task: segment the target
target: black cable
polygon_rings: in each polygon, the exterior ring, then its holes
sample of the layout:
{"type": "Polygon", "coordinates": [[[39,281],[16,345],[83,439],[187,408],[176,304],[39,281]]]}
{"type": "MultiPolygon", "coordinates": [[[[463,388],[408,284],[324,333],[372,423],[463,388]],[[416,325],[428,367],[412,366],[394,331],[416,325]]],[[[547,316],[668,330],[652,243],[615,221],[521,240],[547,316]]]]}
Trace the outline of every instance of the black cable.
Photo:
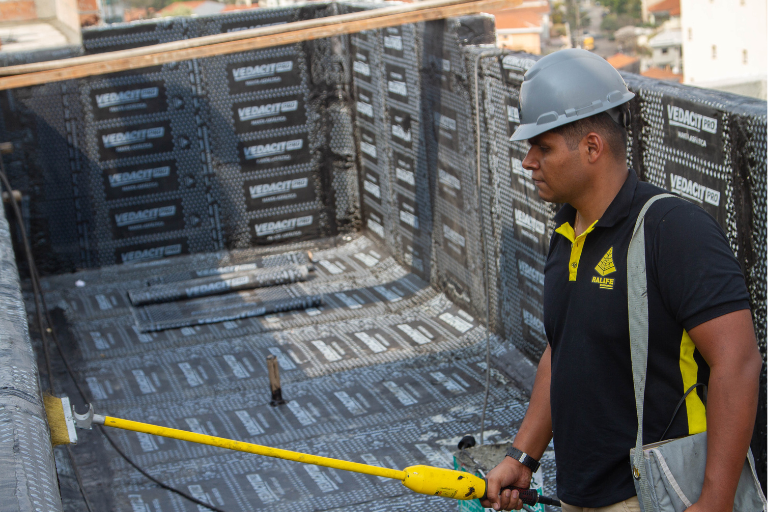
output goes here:
{"type": "MultiPolygon", "coordinates": [[[[32,251],[28,241],[20,210],[12,194],[12,187],[6,175],[3,160],[0,156],[0,180],[8,191],[14,214],[18,223],[29,268],[36,308],[37,321],[41,336],[48,373],[49,388],[53,389],[53,377],[42,315],[43,310],[49,327],[51,336],[60,354],[66,370],[82,398],[86,403],[90,403],[73,370],[56,335],[47,305],[39,283],[39,275],[35,266],[32,251]]],[[[140,467],[125,454],[106,431],[98,425],[101,432],[115,451],[137,471],[160,487],[176,494],[198,505],[203,506],[215,512],[224,512],[224,511],[170,486],[152,476],[140,467]]],[[[90,502],[86,496],[75,462],[70,449],[70,455],[80,489],[89,510],[91,512],[90,502]]]]}

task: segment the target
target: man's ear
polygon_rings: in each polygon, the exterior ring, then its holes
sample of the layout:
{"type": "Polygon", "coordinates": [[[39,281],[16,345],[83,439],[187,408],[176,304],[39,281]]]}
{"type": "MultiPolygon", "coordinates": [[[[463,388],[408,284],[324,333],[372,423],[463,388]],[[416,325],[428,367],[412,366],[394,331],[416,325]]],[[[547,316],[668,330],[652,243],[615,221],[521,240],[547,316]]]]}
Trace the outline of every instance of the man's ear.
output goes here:
{"type": "Polygon", "coordinates": [[[605,142],[602,136],[595,132],[589,132],[582,140],[582,147],[586,154],[587,161],[591,164],[593,164],[602,156],[603,156],[607,149],[605,142]]]}

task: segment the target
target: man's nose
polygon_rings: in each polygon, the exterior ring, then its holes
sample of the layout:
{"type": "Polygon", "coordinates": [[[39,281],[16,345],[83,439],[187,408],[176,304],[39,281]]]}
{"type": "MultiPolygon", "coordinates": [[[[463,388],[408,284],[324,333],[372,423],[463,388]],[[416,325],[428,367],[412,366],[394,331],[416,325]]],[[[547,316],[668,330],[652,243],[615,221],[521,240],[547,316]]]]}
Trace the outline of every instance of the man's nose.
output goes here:
{"type": "Polygon", "coordinates": [[[531,148],[522,162],[522,167],[528,170],[533,170],[538,168],[538,163],[536,159],[532,155],[533,148],[531,148]]]}

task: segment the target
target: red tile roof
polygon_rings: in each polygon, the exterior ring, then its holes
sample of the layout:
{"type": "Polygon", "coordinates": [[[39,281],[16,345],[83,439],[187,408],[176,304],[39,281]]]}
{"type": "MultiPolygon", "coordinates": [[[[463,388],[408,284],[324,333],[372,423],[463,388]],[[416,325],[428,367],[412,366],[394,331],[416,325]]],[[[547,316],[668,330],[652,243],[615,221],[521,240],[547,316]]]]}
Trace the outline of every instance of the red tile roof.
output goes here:
{"type": "Polygon", "coordinates": [[[621,69],[634,63],[640,60],[636,57],[629,56],[622,53],[617,53],[612,56],[606,59],[613,67],[617,69],[621,69]]]}
{"type": "Polygon", "coordinates": [[[181,1],[172,3],[157,12],[160,15],[164,15],[172,12],[179,7],[186,7],[193,11],[202,4],[205,3],[205,0],[201,1],[181,1]]]}
{"type": "Polygon", "coordinates": [[[652,67],[647,70],[641,73],[643,76],[660,80],[668,81],[672,81],[680,83],[683,77],[681,74],[676,74],[669,70],[656,67],[652,67]]]}
{"type": "Polygon", "coordinates": [[[679,16],[681,11],[680,10],[680,0],[663,0],[648,7],[648,12],[669,12],[669,16],[679,16]]]}

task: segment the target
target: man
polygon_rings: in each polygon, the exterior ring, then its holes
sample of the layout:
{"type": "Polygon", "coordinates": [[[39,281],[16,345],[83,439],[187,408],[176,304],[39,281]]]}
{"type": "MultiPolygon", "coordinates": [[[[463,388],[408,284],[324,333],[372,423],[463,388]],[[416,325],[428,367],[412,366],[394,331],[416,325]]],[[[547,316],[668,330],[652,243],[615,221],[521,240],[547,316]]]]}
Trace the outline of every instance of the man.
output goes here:
{"type": "MultiPolygon", "coordinates": [[[[582,50],[562,50],[540,60],[526,74],[520,97],[521,124],[512,139],[529,141],[531,147],[522,165],[529,170],[542,200],[565,204],[557,214],[545,270],[544,315],[548,344],[540,361],[528,411],[507,458],[488,474],[488,498],[481,503],[496,510],[520,509],[517,491],[498,491],[505,486],[527,487],[539,460],[553,436],[557,469],[557,492],[565,511],[639,512],[628,455],[637,434],[628,322],[626,259],[629,240],[640,209],[650,197],[666,191],[639,180],[626,164],[626,102],[633,97],[617,72],[601,58],[582,50]]],[[[644,444],[708,431],[706,474],[701,496],[686,512],[732,511],[735,491],[748,448],[755,419],[761,358],[757,348],[744,278],[718,223],[699,207],[682,199],[670,198],[657,201],[646,214],[645,227],[649,320],[649,346],[644,425],[644,444]],[[709,384],[707,393],[701,385],[682,397],[696,383],[709,384]]]]}

